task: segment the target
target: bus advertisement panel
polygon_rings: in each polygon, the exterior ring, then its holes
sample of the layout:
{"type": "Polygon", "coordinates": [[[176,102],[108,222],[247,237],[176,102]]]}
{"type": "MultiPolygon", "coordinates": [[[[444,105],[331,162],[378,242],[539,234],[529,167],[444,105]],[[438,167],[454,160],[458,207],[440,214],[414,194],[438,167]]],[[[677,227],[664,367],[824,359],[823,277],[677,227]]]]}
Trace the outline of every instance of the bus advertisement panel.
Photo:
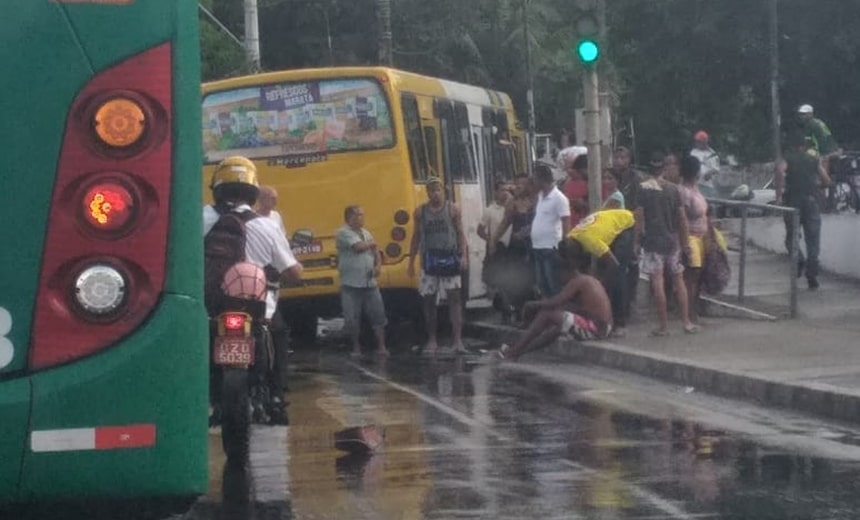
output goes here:
{"type": "Polygon", "coordinates": [[[216,162],[232,155],[242,155],[251,159],[272,159],[272,164],[288,166],[324,161],[329,153],[391,148],[395,142],[387,103],[379,85],[371,79],[346,79],[265,85],[216,93],[207,96],[203,104],[203,139],[207,162],[216,162]]]}

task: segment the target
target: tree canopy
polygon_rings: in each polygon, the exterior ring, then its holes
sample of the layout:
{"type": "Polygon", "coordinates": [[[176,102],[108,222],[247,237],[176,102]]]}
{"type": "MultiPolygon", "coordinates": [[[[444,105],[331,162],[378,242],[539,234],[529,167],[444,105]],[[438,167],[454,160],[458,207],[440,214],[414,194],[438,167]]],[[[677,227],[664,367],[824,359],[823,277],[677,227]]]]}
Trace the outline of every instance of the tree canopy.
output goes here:
{"type": "MultiPolygon", "coordinates": [[[[702,127],[712,135],[712,144],[723,153],[732,153],[747,161],[770,159],[770,58],[768,2],[743,0],[606,0],[607,34],[600,69],[613,106],[616,142],[631,145],[631,120],[639,151],[689,148],[692,134],[702,127]]],[[[582,70],[572,53],[579,1],[565,0],[391,0],[395,67],[505,91],[512,95],[521,118],[525,122],[527,85],[522,5],[527,2],[538,131],[557,133],[574,127],[574,110],[582,104],[582,70]]],[[[810,103],[845,148],[860,147],[860,105],[851,93],[860,79],[860,42],[853,34],[860,25],[860,8],[840,0],[779,0],[780,91],[784,123],[792,118],[799,103],[810,103]]],[[[262,65],[265,70],[336,65],[375,64],[378,58],[377,0],[259,0],[262,65]]],[[[239,46],[207,20],[201,17],[204,81],[248,72],[239,46]]],[[[235,34],[241,37],[243,26],[242,0],[207,0],[203,3],[235,34]]]]}

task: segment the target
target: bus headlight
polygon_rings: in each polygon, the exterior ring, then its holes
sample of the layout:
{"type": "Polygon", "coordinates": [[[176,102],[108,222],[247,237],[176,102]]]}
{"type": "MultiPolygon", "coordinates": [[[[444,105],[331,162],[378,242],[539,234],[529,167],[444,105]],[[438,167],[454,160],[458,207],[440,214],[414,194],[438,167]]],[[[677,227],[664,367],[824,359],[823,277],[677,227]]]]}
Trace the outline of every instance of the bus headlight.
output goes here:
{"type": "Polygon", "coordinates": [[[75,283],[75,297],[78,304],[84,311],[99,316],[110,314],[121,306],[125,299],[126,291],[126,281],[120,272],[108,265],[94,265],[81,272],[78,276],[75,283]]]}

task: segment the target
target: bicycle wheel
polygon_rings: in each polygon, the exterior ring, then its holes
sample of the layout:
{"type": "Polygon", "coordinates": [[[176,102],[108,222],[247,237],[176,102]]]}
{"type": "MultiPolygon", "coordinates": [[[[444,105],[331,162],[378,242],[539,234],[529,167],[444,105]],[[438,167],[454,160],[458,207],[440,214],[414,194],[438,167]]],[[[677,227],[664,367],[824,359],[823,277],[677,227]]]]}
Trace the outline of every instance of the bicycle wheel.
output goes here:
{"type": "Polygon", "coordinates": [[[838,182],[830,189],[834,189],[832,208],[833,213],[840,213],[854,209],[856,207],[855,196],[852,186],[846,182],[838,182]]]}

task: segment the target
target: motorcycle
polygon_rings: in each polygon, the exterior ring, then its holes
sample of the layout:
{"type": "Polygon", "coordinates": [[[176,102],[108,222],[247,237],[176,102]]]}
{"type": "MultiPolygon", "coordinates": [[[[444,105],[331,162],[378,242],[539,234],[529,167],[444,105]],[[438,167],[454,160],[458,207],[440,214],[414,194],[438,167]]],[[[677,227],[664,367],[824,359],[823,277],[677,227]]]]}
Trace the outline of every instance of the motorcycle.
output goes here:
{"type": "MultiPolygon", "coordinates": [[[[265,290],[246,294],[225,290],[225,295],[220,299],[211,324],[211,348],[213,417],[211,423],[221,425],[223,449],[229,460],[244,460],[248,455],[251,423],[270,424],[274,398],[270,395],[268,380],[272,371],[274,353],[271,336],[265,316],[265,290]]],[[[228,289],[236,284],[225,281],[224,287],[228,289]]],[[[254,279],[246,273],[245,279],[254,279]]],[[[261,285],[265,286],[265,276],[261,285]]],[[[259,280],[253,280],[255,286],[259,280]]]]}

